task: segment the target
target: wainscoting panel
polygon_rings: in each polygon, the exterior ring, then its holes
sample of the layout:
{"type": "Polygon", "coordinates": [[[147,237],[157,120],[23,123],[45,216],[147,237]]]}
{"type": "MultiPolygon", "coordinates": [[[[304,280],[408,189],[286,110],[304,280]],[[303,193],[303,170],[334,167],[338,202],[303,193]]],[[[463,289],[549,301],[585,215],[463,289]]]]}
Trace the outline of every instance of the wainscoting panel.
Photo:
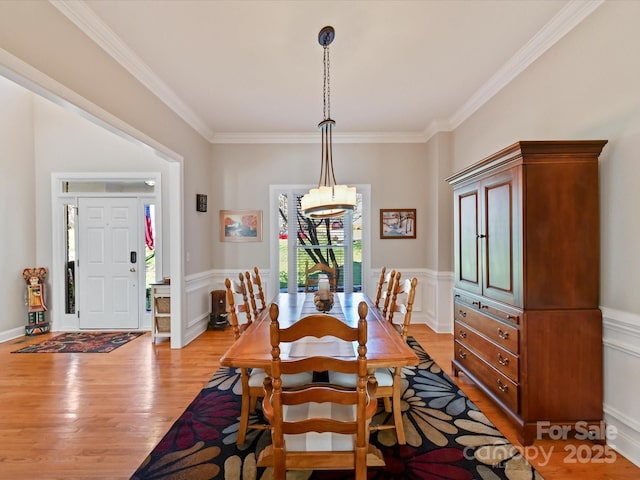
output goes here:
{"type": "Polygon", "coordinates": [[[605,308],[601,307],[603,314],[604,378],[604,405],[605,421],[609,427],[613,426],[618,431],[607,439],[607,443],[635,464],[640,466],[640,401],[640,384],[637,380],[640,369],[640,315],[605,308]]]}
{"type": "MultiPolygon", "coordinates": [[[[226,278],[234,279],[238,279],[239,270],[231,270],[227,271],[217,270],[211,270],[186,277],[185,278],[186,312],[186,326],[185,345],[189,343],[196,338],[207,329],[211,307],[211,297],[210,295],[212,290],[226,290],[225,283],[226,278]]],[[[270,294],[269,285],[269,271],[260,269],[260,273],[266,300],[272,298],[276,293],[270,294]]]]}
{"type": "MultiPolygon", "coordinates": [[[[412,323],[423,323],[429,325],[436,333],[451,333],[453,329],[453,313],[452,298],[453,272],[437,272],[427,269],[413,269],[401,268],[403,278],[417,277],[418,283],[412,317],[412,323]]],[[[212,270],[189,276],[185,278],[187,330],[186,344],[206,330],[210,311],[210,290],[225,289],[224,282],[226,278],[236,278],[240,270],[212,270]]],[[[366,293],[374,300],[381,267],[370,271],[365,280],[366,293]]],[[[277,292],[271,289],[269,283],[270,273],[268,269],[260,269],[260,273],[266,298],[271,300],[277,292]]]]}

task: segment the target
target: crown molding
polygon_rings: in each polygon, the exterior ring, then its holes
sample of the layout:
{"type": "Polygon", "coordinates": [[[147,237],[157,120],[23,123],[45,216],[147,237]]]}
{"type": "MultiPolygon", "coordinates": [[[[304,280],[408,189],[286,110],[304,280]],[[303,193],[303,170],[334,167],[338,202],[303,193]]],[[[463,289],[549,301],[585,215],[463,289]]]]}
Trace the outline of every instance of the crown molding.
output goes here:
{"type": "MultiPolygon", "coordinates": [[[[210,140],[212,144],[313,144],[318,143],[320,137],[318,133],[252,133],[232,132],[230,133],[216,133],[210,140]]],[[[337,133],[333,132],[332,139],[334,144],[383,143],[424,143],[428,140],[425,136],[423,132],[367,132],[337,133]]]]}
{"type": "Polygon", "coordinates": [[[563,37],[603,4],[605,0],[573,0],[568,3],[501,68],[466,101],[450,118],[449,122],[452,129],[456,128],[474,113],[563,37]]]}
{"type": "Polygon", "coordinates": [[[425,138],[425,142],[429,140],[438,133],[443,132],[449,132],[453,130],[450,120],[446,119],[435,119],[427,126],[423,132],[423,137],[425,138]]]}
{"type": "Polygon", "coordinates": [[[165,83],[92,11],[84,1],[60,0],[49,0],[49,2],[71,21],[83,32],[111,56],[148,89],[208,141],[214,134],[192,109],[188,107],[173,91],[169,86],[165,83]]]}

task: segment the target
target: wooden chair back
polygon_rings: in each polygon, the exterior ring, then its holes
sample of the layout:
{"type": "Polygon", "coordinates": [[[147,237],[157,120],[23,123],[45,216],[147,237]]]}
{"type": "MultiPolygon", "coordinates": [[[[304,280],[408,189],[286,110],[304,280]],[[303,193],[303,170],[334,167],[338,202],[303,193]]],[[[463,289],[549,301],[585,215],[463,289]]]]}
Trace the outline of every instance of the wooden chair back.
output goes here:
{"type": "MultiPolygon", "coordinates": [[[[265,429],[263,425],[253,425],[249,426],[249,413],[255,411],[255,407],[259,398],[262,397],[263,391],[262,383],[265,375],[263,370],[255,368],[254,369],[240,368],[241,375],[242,395],[240,423],[238,433],[237,444],[241,445],[245,443],[246,436],[248,428],[257,429],[265,429]]],[[[233,330],[236,341],[240,336],[252,323],[252,317],[245,282],[245,275],[239,272],[238,281],[231,281],[228,277],[225,281],[227,294],[228,312],[228,318],[233,330]],[[246,317],[246,322],[240,324],[239,317],[246,317]]]]}
{"type": "Polygon", "coordinates": [[[406,341],[411,320],[413,305],[415,298],[416,288],[418,281],[414,276],[411,280],[407,279],[396,282],[391,303],[391,307],[389,313],[388,320],[401,335],[404,340],[406,341]],[[402,324],[397,321],[397,316],[402,316],[402,324]]]}
{"type": "Polygon", "coordinates": [[[381,269],[381,271],[380,276],[377,284],[377,288],[375,300],[375,307],[380,310],[380,301],[382,297],[382,292],[383,292],[386,280],[385,271],[386,273],[386,268],[384,265],[381,269]]]}
{"type": "Polygon", "coordinates": [[[245,276],[239,272],[238,281],[233,281],[228,278],[224,279],[227,292],[228,315],[230,324],[233,330],[235,339],[238,339],[240,335],[252,322],[252,318],[245,283],[245,276]],[[246,318],[246,322],[240,323],[240,318],[243,314],[246,318]]]}
{"type": "MultiPolygon", "coordinates": [[[[380,276],[378,281],[376,294],[375,301],[375,306],[378,310],[382,311],[385,300],[390,297],[393,291],[395,277],[397,272],[394,269],[387,273],[386,271],[386,267],[383,266],[381,270],[380,276]]],[[[387,306],[388,309],[388,303],[387,306]]]]}
{"type": "Polygon", "coordinates": [[[279,309],[276,303],[270,305],[270,339],[272,348],[271,377],[265,378],[265,396],[263,402],[263,413],[272,425],[272,443],[260,455],[258,465],[273,465],[275,480],[285,479],[286,470],[341,469],[354,469],[356,480],[365,480],[368,460],[377,465],[384,464],[380,452],[369,444],[369,422],[376,410],[375,377],[368,379],[367,366],[367,303],[361,302],[358,307],[359,320],[357,327],[351,327],[336,317],[318,314],[304,317],[288,328],[281,328],[278,321],[279,309]],[[292,343],[309,336],[319,338],[327,336],[338,337],[338,341],[357,342],[357,358],[322,356],[309,356],[281,361],[282,343],[292,343]],[[310,370],[317,371],[331,370],[357,375],[356,388],[342,388],[328,384],[312,384],[293,389],[283,389],[281,375],[294,374],[310,370]],[[332,440],[326,442],[317,442],[314,448],[304,435],[315,431],[332,440]],[[312,417],[304,413],[311,403],[316,404],[313,411],[327,407],[325,412],[342,413],[334,416],[317,414],[312,417]],[[347,444],[340,451],[326,450],[339,439],[347,444]]]}
{"type": "Polygon", "coordinates": [[[328,276],[331,292],[337,292],[338,271],[338,267],[335,261],[331,267],[322,263],[313,264],[310,268],[307,260],[305,264],[305,292],[308,293],[317,290],[319,277],[320,274],[325,274],[328,276]]]}
{"type": "Polygon", "coordinates": [[[401,272],[394,270],[392,270],[386,283],[386,291],[384,294],[384,301],[382,311],[382,316],[387,319],[391,305],[392,296],[397,284],[400,282],[401,276],[401,272]]]}
{"type": "Polygon", "coordinates": [[[259,313],[263,311],[266,307],[264,292],[258,267],[256,266],[253,270],[253,275],[249,271],[245,272],[246,282],[250,303],[254,319],[258,317],[259,313]],[[256,287],[256,291],[254,291],[254,284],[256,287]],[[260,306],[258,306],[258,301],[260,302],[260,306]]]}

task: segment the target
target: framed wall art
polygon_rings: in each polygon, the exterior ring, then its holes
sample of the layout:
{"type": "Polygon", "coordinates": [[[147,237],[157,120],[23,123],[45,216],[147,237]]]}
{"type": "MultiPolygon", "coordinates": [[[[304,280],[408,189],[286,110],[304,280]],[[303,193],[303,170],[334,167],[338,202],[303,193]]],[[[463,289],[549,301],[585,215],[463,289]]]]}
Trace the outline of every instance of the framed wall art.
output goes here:
{"type": "Polygon", "coordinates": [[[262,211],[258,210],[220,210],[220,241],[225,242],[251,242],[262,241],[262,211]]]}
{"type": "Polygon", "coordinates": [[[380,239],[416,239],[416,209],[380,209],[380,239]]]}

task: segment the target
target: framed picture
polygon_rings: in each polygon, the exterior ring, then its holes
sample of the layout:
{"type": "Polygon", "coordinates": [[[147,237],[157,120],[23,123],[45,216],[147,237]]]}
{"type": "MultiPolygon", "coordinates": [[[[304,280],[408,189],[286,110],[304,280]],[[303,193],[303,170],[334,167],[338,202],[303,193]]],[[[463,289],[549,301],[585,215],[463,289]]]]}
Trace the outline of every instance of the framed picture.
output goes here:
{"type": "Polygon", "coordinates": [[[225,242],[254,242],[262,240],[262,211],[258,210],[220,210],[220,241],[225,242]]]}
{"type": "Polygon", "coordinates": [[[380,209],[380,239],[416,239],[416,209],[380,209]]]}

